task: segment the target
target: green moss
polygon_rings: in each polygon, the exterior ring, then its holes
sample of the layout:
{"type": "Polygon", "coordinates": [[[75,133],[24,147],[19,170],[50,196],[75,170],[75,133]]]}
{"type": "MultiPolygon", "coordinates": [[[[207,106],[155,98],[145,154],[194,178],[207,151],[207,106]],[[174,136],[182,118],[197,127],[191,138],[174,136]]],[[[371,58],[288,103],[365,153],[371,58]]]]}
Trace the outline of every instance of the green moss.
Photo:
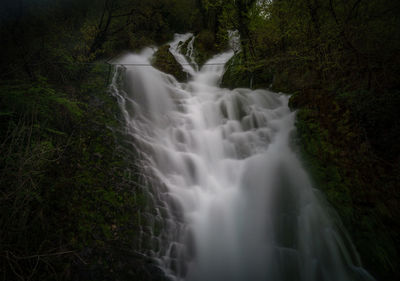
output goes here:
{"type": "Polygon", "coordinates": [[[195,55],[195,59],[199,66],[203,65],[207,60],[217,53],[215,49],[215,37],[214,33],[208,30],[202,30],[196,37],[195,42],[194,40],[195,55]]]}
{"type": "Polygon", "coordinates": [[[179,46],[180,50],[180,51],[182,54],[186,54],[188,50],[188,46],[189,42],[193,39],[191,38],[190,38],[184,42],[180,42],[178,46],[179,46]]]}
{"type": "Polygon", "coordinates": [[[228,62],[225,67],[225,72],[222,78],[221,87],[224,87],[232,89],[235,88],[245,88],[250,87],[250,82],[251,78],[246,68],[243,63],[243,58],[240,53],[233,56],[228,62]]]}
{"type": "Polygon", "coordinates": [[[216,34],[212,31],[207,29],[203,29],[198,33],[194,42],[194,47],[195,53],[194,51],[195,60],[200,67],[208,60],[213,56],[217,54],[222,52],[228,48],[228,39],[226,35],[226,31],[222,30],[216,34]]]}
{"type": "Polygon", "coordinates": [[[273,80],[273,74],[271,69],[262,65],[248,64],[244,62],[243,54],[241,52],[234,55],[227,64],[226,69],[221,82],[221,86],[232,89],[235,88],[267,88],[270,86],[273,80]]]}
{"type": "Polygon", "coordinates": [[[161,47],[160,47],[154,55],[154,60],[153,58],[152,64],[153,66],[163,72],[173,75],[178,81],[182,82],[186,80],[187,78],[187,73],[183,71],[182,67],[176,60],[169,50],[170,46],[169,45],[165,45],[161,47]]]}

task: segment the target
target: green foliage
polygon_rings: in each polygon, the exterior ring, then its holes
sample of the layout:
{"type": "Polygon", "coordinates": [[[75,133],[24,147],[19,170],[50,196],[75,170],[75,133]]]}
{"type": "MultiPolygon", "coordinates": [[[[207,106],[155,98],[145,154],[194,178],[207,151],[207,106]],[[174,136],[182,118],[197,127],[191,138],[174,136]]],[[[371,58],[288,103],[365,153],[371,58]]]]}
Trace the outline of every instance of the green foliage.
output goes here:
{"type": "MultiPolygon", "coordinates": [[[[61,93],[53,88],[47,83],[46,79],[42,77],[36,82],[29,84],[25,84],[18,81],[10,81],[0,87],[0,100],[2,105],[1,112],[5,112],[9,119],[1,118],[12,126],[16,126],[21,119],[35,121],[35,127],[41,126],[48,132],[53,133],[64,128],[74,121],[78,123],[83,114],[82,107],[78,101],[67,98],[65,94],[61,93]]],[[[2,129],[8,128],[5,125],[2,129]]],[[[11,126],[6,130],[11,130],[11,126]]]]}
{"type": "MultiPolygon", "coordinates": [[[[163,276],[149,259],[137,253],[145,250],[145,243],[150,245],[152,226],[148,218],[154,210],[147,197],[148,184],[142,177],[132,147],[123,147],[114,139],[120,128],[115,100],[106,91],[111,69],[98,61],[118,54],[123,50],[134,50],[169,40],[175,31],[185,32],[191,29],[201,30],[203,25],[196,1],[178,0],[161,0],[141,1],[137,0],[71,1],[6,1],[0,10],[0,61],[2,66],[0,73],[0,262],[1,280],[163,280],[163,276]]],[[[160,232],[163,226],[159,223],[155,232],[160,232]]]]}
{"type": "Polygon", "coordinates": [[[217,53],[216,46],[216,42],[215,35],[212,31],[208,30],[202,30],[196,37],[195,41],[194,42],[194,47],[196,51],[195,56],[196,61],[200,66],[206,62],[207,60],[211,58],[211,56],[217,53]]]}
{"type": "MultiPolygon", "coordinates": [[[[229,88],[238,88],[242,87],[253,88],[268,88],[271,84],[273,80],[273,73],[271,68],[267,67],[262,63],[250,63],[245,60],[242,51],[233,56],[231,60],[227,64],[226,69],[221,82],[221,86],[229,88]]],[[[289,92],[280,88],[279,90],[283,92],[289,92]]]]}
{"type": "Polygon", "coordinates": [[[224,74],[222,78],[221,85],[222,87],[235,88],[239,88],[250,87],[251,75],[248,70],[245,66],[243,62],[243,57],[240,53],[235,55],[228,61],[226,69],[224,74]]]}
{"type": "Polygon", "coordinates": [[[168,12],[168,21],[170,24],[170,28],[176,32],[185,32],[189,30],[197,32],[197,31],[201,30],[202,26],[202,22],[201,15],[200,11],[197,6],[197,0],[169,0],[165,5],[168,12]]]}
{"type": "Polygon", "coordinates": [[[347,104],[347,98],[330,96],[320,90],[307,90],[299,92],[291,97],[290,104],[292,108],[299,108],[296,125],[304,163],[315,181],[315,185],[324,191],[328,200],[336,209],[350,233],[367,269],[377,276],[383,276],[388,278],[397,274],[397,264],[392,262],[399,259],[396,249],[396,242],[399,225],[396,221],[396,204],[392,196],[398,192],[396,187],[398,179],[392,177],[392,172],[380,160],[376,158],[369,142],[365,139],[359,123],[355,122],[354,115],[355,110],[351,112],[347,104]]]}
{"type": "Polygon", "coordinates": [[[173,75],[177,80],[182,82],[183,81],[187,79],[187,74],[183,71],[182,67],[176,60],[169,50],[170,46],[168,45],[164,45],[158,49],[154,55],[152,65],[158,69],[166,73],[173,75]]]}
{"type": "Polygon", "coordinates": [[[171,39],[174,32],[186,32],[191,29],[202,30],[201,16],[195,0],[158,0],[146,1],[132,0],[76,1],[17,1],[5,0],[7,3],[2,10],[0,34],[1,41],[0,48],[0,61],[4,66],[0,71],[0,77],[10,79],[23,79],[27,78],[33,81],[39,76],[44,76],[53,81],[66,81],[70,79],[78,79],[80,75],[79,68],[74,64],[89,62],[100,58],[104,59],[109,58],[129,49],[136,50],[152,44],[161,44],[171,39]]]}
{"type": "Polygon", "coordinates": [[[115,117],[117,110],[116,102],[108,95],[105,82],[107,67],[97,66],[84,72],[79,81],[70,81],[70,85],[76,84],[70,93],[81,93],[78,99],[63,93],[61,89],[41,78],[29,85],[18,81],[9,81],[1,86],[0,94],[2,107],[0,119],[1,131],[0,148],[2,152],[0,159],[0,227],[0,268],[3,280],[13,280],[19,276],[33,280],[108,280],[116,278],[123,280],[141,279],[152,280],[151,263],[145,258],[135,254],[141,243],[140,228],[145,221],[142,214],[152,210],[146,200],[147,192],[138,187],[142,182],[132,154],[120,149],[114,138],[114,133],[108,128],[120,126],[115,117]],[[133,271],[127,270],[129,266],[135,267],[133,271]]]}
{"type": "Polygon", "coordinates": [[[400,215],[398,211],[398,185],[400,172],[399,129],[399,60],[400,36],[399,5],[392,1],[372,1],[302,0],[298,1],[280,0],[276,1],[258,1],[247,7],[248,1],[229,1],[221,14],[221,21],[227,29],[237,29],[241,36],[242,53],[233,58],[223,78],[223,85],[229,87],[248,86],[251,76],[255,87],[257,76],[261,75],[268,82],[273,75],[272,90],[296,94],[290,98],[290,107],[299,109],[297,126],[303,155],[316,183],[324,191],[332,205],[336,208],[350,232],[368,270],[382,280],[398,279],[398,245],[394,242],[399,240],[400,215]],[[242,9],[237,9],[242,4],[242,9]]]}
{"type": "Polygon", "coordinates": [[[397,161],[400,154],[400,145],[398,141],[400,138],[400,93],[398,90],[389,92],[381,93],[380,94],[372,91],[361,90],[341,94],[340,97],[352,110],[354,117],[364,129],[366,136],[374,149],[376,154],[388,161],[393,162],[397,161]]]}

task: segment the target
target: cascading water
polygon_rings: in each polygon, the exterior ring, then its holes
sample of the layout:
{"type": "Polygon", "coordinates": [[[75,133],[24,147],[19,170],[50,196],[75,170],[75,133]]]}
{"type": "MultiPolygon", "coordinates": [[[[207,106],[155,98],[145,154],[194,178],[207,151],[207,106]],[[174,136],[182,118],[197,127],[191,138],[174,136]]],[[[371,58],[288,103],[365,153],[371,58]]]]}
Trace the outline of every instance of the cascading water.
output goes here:
{"type": "MultiPolygon", "coordinates": [[[[153,175],[162,187],[157,192],[162,204],[158,207],[165,223],[162,237],[154,237],[155,241],[165,241],[151,253],[170,280],[205,281],[253,281],[261,280],[282,281],[286,280],[323,281],[374,280],[361,266],[356,252],[337,218],[325,203],[318,191],[312,188],[309,178],[291,147],[291,136],[294,131],[294,114],[288,109],[288,96],[265,90],[237,89],[233,90],[219,88],[218,84],[224,72],[224,64],[234,55],[232,50],[213,57],[198,72],[179,51],[179,42],[190,40],[191,34],[177,35],[171,44],[171,52],[187,73],[193,77],[186,83],[178,83],[174,78],[151,67],[118,66],[111,88],[113,93],[117,97],[126,122],[127,132],[134,137],[153,175]]],[[[140,54],[124,56],[118,63],[123,64],[141,64],[149,62],[154,51],[147,49],[140,54]]]]}

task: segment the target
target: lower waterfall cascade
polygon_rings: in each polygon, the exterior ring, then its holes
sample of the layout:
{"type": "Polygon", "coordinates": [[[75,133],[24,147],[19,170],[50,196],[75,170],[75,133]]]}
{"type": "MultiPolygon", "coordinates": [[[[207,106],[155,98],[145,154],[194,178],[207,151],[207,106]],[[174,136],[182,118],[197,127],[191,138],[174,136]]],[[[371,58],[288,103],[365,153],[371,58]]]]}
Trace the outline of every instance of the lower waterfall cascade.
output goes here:
{"type": "Polygon", "coordinates": [[[291,112],[288,106],[288,95],[261,89],[256,90],[241,88],[231,90],[218,87],[224,73],[225,65],[234,54],[232,49],[213,57],[200,68],[193,61],[193,42],[196,38],[191,34],[177,34],[170,44],[170,51],[188,75],[188,82],[180,83],[171,75],[162,72],[149,65],[156,49],[147,48],[138,54],[127,54],[118,59],[110,90],[118,101],[126,126],[126,133],[134,138],[135,146],[141,151],[148,173],[160,184],[160,189],[153,192],[156,197],[157,220],[163,221],[163,230],[152,238],[154,249],[145,254],[152,257],[164,273],[167,280],[204,281],[256,281],[260,280],[281,281],[348,281],[353,280],[368,281],[375,280],[362,266],[356,250],[335,212],[329,207],[320,191],[314,187],[296,152],[293,137],[295,133],[295,112],[291,112]],[[181,53],[181,42],[188,42],[186,54],[181,53]]]}

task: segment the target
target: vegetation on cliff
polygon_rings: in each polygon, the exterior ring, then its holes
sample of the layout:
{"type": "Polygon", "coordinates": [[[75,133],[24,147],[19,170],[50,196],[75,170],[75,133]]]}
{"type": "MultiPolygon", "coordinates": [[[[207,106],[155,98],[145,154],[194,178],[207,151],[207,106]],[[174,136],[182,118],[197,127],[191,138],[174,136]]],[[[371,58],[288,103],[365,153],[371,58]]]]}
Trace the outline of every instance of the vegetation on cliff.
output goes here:
{"type": "Polygon", "coordinates": [[[293,94],[290,102],[291,107],[298,110],[297,119],[298,139],[304,159],[312,174],[317,186],[324,190],[328,200],[336,209],[349,230],[367,268],[379,279],[385,280],[399,277],[399,242],[400,218],[397,206],[399,202],[400,151],[398,143],[400,139],[399,114],[400,103],[399,88],[399,75],[400,23],[399,18],[400,6],[392,1],[337,1],[333,0],[269,1],[233,1],[223,14],[229,16],[226,25],[236,27],[242,36],[242,51],[231,60],[223,79],[223,85],[233,87],[244,86],[267,87],[272,83],[272,90],[293,94]],[[242,6],[240,15],[233,8],[242,6]],[[242,23],[246,28],[239,28],[242,23]]]}
{"type": "Polygon", "coordinates": [[[162,280],[163,276],[150,260],[141,254],[151,247],[149,241],[150,233],[156,231],[148,219],[154,210],[148,195],[149,183],[141,175],[140,159],[132,147],[127,147],[127,136],[122,134],[123,125],[119,118],[117,104],[108,91],[112,70],[104,61],[124,50],[135,50],[151,44],[160,44],[171,38],[174,32],[195,29],[202,21],[195,1],[162,0],[144,1],[127,0],[81,1],[26,1],[2,1],[0,12],[0,152],[0,280],[162,280]]]}
{"type": "Polygon", "coordinates": [[[116,103],[108,94],[106,89],[107,67],[96,67],[85,70],[85,75],[74,85],[69,85],[68,94],[62,89],[50,84],[42,76],[38,81],[27,84],[20,81],[8,81],[0,87],[2,109],[1,124],[2,135],[0,169],[1,202],[0,263],[3,280],[16,280],[16,276],[30,276],[35,280],[73,279],[98,280],[112,279],[119,275],[133,276],[145,273],[145,261],[135,253],[140,240],[141,215],[148,207],[146,203],[146,193],[137,187],[140,178],[131,177],[141,170],[134,165],[135,161],[116,141],[112,128],[118,128],[116,103]],[[82,95],[78,98],[71,98],[71,92],[82,95]],[[134,272],[128,270],[128,265],[135,267],[134,272]]]}

